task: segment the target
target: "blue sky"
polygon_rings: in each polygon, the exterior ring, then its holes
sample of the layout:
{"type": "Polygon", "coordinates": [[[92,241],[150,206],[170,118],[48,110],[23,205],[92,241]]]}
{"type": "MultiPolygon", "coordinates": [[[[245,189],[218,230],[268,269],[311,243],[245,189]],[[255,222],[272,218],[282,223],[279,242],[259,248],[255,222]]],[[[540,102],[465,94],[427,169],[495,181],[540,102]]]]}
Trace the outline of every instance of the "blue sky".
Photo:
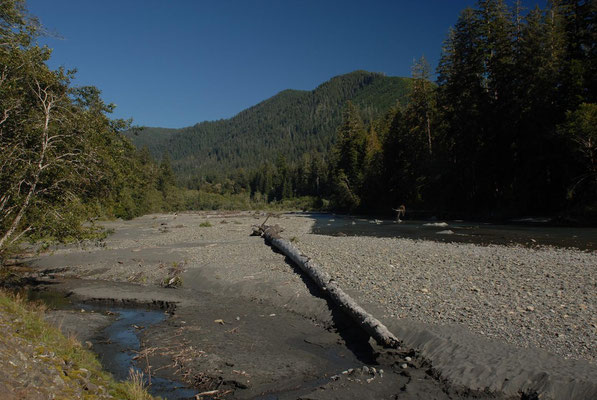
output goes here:
{"type": "MultiPolygon", "coordinates": [[[[460,9],[476,4],[476,0],[362,1],[328,1],[258,0],[252,1],[158,0],[27,0],[29,11],[39,18],[46,29],[60,36],[43,39],[54,51],[50,65],[78,69],[76,85],[96,85],[102,90],[104,99],[117,105],[114,117],[133,118],[136,125],[178,127],[188,126],[204,120],[227,118],[285,89],[311,89],[334,76],[360,69],[385,73],[391,76],[409,76],[413,59],[425,55],[435,69],[448,28],[456,22],[460,9]]],[[[545,0],[524,0],[524,6],[545,5],[545,0]]]]}

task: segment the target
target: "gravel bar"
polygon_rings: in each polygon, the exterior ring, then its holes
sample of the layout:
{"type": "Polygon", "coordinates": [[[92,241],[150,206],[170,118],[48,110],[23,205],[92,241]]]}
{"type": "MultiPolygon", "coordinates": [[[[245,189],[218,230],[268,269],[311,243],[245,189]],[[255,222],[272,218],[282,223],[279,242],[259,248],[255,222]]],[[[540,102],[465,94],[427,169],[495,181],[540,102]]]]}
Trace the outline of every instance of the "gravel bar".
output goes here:
{"type": "Polygon", "coordinates": [[[499,338],[519,346],[541,348],[568,359],[583,359],[594,362],[597,357],[597,252],[584,252],[580,250],[550,247],[528,248],[517,246],[484,246],[472,244],[449,243],[393,238],[355,237],[336,237],[305,234],[299,237],[296,244],[305,254],[317,260],[321,266],[345,288],[357,292],[359,300],[378,305],[385,313],[384,318],[408,318],[437,325],[460,324],[477,333],[492,338],[499,338]]]}

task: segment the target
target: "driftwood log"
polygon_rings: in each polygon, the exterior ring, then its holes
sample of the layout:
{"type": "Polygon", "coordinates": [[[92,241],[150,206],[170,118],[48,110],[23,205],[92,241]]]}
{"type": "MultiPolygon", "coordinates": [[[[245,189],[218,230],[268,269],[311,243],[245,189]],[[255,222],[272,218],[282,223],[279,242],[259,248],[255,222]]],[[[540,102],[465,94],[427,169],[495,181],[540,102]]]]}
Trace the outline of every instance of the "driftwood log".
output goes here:
{"type": "Polygon", "coordinates": [[[282,228],[277,225],[271,226],[262,225],[253,227],[253,235],[260,235],[271,245],[289,258],[304,272],[313,280],[320,289],[326,293],[333,302],[337,305],[382,346],[396,348],[400,346],[400,341],[378,320],[361,307],[347,294],[342,290],[336,282],[311,259],[303,254],[287,240],[281,237],[282,228]]]}

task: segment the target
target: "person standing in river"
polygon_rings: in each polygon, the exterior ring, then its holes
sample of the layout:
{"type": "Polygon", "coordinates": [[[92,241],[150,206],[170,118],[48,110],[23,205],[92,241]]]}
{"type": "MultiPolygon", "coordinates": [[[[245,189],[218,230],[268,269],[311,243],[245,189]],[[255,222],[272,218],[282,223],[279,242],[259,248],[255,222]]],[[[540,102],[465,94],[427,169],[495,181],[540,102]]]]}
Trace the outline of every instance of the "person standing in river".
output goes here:
{"type": "Polygon", "coordinates": [[[401,214],[404,218],[405,214],[405,205],[403,204],[399,206],[398,209],[392,209],[397,212],[396,221],[396,222],[401,223],[402,221],[400,218],[401,214]]]}

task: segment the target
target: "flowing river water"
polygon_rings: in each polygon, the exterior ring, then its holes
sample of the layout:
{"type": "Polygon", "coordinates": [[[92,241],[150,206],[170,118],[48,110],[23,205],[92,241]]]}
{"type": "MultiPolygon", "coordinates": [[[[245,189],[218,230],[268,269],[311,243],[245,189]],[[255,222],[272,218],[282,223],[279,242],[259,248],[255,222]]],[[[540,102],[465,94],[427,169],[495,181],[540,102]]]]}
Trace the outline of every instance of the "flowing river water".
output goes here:
{"type": "Polygon", "coordinates": [[[583,250],[597,250],[597,228],[591,227],[568,227],[550,226],[547,219],[530,219],[514,221],[507,224],[498,224],[457,220],[450,221],[410,220],[398,221],[334,215],[330,214],[311,214],[315,221],[313,233],[324,235],[339,236],[359,236],[392,237],[452,242],[472,243],[486,245],[490,244],[534,246],[547,245],[559,247],[571,247],[583,250]]]}

